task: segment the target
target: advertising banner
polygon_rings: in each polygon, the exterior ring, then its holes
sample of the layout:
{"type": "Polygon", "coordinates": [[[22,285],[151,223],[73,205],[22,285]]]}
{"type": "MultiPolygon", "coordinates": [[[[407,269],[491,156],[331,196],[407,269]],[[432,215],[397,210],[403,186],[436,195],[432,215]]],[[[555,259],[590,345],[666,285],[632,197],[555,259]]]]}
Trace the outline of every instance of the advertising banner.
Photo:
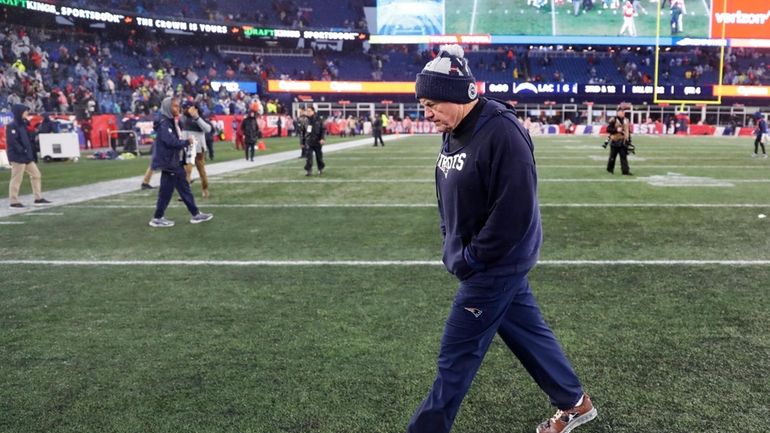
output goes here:
{"type": "Polygon", "coordinates": [[[711,38],[721,38],[723,25],[725,30],[725,37],[729,39],[770,39],[770,2],[754,0],[726,0],[727,9],[723,11],[724,7],[721,1],[715,2],[714,11],[712,15],[711,38]]]}

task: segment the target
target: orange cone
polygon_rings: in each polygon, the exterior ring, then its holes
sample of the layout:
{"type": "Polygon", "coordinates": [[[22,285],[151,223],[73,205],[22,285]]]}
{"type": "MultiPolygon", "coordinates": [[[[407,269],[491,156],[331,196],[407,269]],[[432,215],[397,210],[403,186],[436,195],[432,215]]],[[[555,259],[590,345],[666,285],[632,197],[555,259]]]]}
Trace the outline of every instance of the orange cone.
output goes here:
{"type": "Polygon", "coordinates": [[[265,141],[260,140],[259,142],[258,140],[257,148],[259,151],[263,151],[266,150],[266,146],[264,142],[265,141]]]}

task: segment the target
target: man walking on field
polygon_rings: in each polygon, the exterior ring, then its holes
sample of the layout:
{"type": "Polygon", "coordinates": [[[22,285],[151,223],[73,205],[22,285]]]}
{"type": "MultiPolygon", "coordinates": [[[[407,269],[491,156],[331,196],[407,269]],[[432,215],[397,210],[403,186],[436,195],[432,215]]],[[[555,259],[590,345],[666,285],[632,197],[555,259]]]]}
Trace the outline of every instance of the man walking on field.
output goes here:
{"type": "Polygon", "coordinates": [[[449,433],[464,397],[494,337],[497,333],[558,410],[555,414],[536,428],[536,433],[567,433],[596,417],[597,412],[555,337],[543,318],[530,287],[527,275],[537,262],[542,238],[533,143],[510,105],[478,96],[475,81],[460,45],[442,46],[436,58],[427,64],[416,80],[416,96],[425,110],[425,118],[434,123],[443,136],[443,144],[436,163],[435,176],[440,225],[443,241],[443,261],[446,267],[460,282],[446,322],[440,345],[435,383],[412,417],[407,429],[407,433],[449,433]]]}

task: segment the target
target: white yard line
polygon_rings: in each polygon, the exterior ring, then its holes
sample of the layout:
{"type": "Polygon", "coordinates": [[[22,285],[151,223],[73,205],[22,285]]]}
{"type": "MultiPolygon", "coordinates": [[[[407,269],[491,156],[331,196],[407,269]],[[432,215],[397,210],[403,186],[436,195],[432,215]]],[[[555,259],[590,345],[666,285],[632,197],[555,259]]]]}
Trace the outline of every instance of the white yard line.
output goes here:
{"type": "MultiPolygon", "coordinates": [[[[242,261],[220,260],[197,260],[181,259],[179,260],[34,260],[0,260],[0,265],[34,265],[57,266],[193,266],[228,266],[232,267],[249,266],[333,266],[370,267],[375,266],[382,267],[405,266],[444,266],[440,260],[260,260],[242,261]]],[[[766,266],[770,265],[770,260],[682,260],[673,259],[669,260],[540,260],[536,266],[614,266],[618,265],[661,266],[766,266]]]]}
{"type": "MultiPolygon", "coordinates": [[[[746,203],[728,204],[720,203],[716,204],[702,203],[541,203],[540,208],[770,208],[770,203],[746,203]]],[[[359,204],[309,203],[255,203],[253,204],[206,204],[206,208],[316,208],[436,208],[436,203],[363,203],[359,204]]],[[[68,207],[88,209],[153,209],[155,204],[133,205],[83,205],[75,204],[68,207]]],[[[183,207],[183,204],[172,204],[172,207],[183,207]]]]}

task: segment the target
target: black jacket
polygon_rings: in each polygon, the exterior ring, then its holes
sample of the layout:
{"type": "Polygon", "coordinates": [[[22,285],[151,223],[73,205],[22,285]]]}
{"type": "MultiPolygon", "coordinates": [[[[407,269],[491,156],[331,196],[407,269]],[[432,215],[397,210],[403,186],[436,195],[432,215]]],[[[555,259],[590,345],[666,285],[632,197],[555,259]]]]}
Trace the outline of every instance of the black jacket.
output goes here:
{"type": "Polygon", "coordinates": [[[248,143],[255,143],[259,138],[259,128],[258,123],[256,117],[246,116],[243,120],[241,124],[241,128],[244,134],[244,140],[248,143]]]}
{"type": "Polygon", "coordinates": [[[307,123],[305,127],[305,141],[306,145],[311,146],[321,146],[320,141],[324,139],[325,133],[323,123],[317,114],[307,118],[307,123]]]}
{"type": "Polygon", "coordinates": [[[10,162],[25,164],[32,163],[35,159],[35,154],[33,144],[33,138],[29,133],[27,129],[28,122],[22,118],[24,112],[29,110],[27,106],[21,104],[17,104],[12,107],[12,112],[14,117],[14,121],[6,126],[7,155],[10,162]]]}

